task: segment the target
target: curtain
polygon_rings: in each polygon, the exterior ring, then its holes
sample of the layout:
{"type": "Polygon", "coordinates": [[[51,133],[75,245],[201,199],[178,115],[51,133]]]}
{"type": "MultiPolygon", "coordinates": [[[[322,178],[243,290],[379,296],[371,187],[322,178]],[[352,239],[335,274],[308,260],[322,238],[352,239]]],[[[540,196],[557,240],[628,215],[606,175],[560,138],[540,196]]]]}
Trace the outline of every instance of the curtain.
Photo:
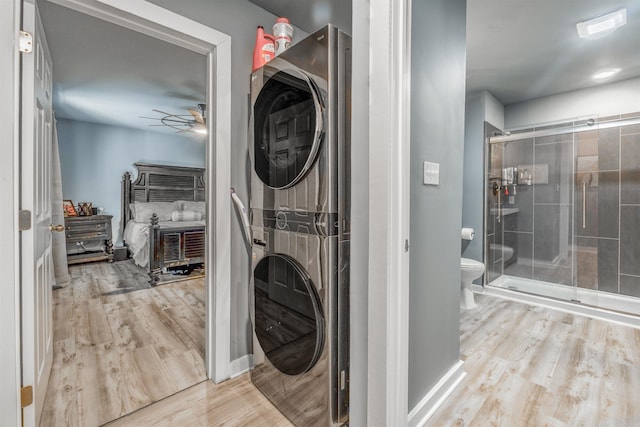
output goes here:
{"type": "MultiPolygon", "coordinates": [[[[56,225],[60,224],[64,225],[63,200],[61,170],[56,121],[54,117],[53,124],[52,147],[51,172],[52,224],[56,225]]],[[[52,246],[53,268],[55,279],[55,283],[59,286],[66,286],[70,281],[67,262],[65,232],[52,232],[52,246]]]]}

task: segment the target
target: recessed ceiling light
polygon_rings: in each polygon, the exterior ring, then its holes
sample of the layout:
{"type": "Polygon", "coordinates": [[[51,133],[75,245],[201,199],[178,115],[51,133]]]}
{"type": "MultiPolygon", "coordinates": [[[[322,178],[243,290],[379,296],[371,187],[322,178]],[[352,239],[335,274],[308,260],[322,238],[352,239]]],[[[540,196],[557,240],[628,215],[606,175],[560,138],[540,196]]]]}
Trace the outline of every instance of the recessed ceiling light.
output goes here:
{"type": "Polygon", "coordinates": [[[620,70],[619,68],[615,68],[613,69],[608,69],[599,71],[592,75],[592,78],[596,80],[600,80],[608,78],[618,73],[620,70]]]}
{"type": "Polygon", "coordinates": [[[577,23],[576,25],[578,33],[581,38],[596,38],[605,35],[626,24],[626,8],[623,8],[616,11],[588,20],[577,23]]]}

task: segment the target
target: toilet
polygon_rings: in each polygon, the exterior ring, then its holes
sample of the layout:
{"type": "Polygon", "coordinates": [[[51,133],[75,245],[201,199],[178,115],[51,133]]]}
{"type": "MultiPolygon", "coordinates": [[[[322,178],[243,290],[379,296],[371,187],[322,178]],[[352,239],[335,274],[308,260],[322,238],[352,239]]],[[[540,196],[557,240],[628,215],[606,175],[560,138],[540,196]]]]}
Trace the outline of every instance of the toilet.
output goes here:
{"type": "Polygon", "coordinates": [[[485,267],[483,263],[472,259],[465,258],[461,258],[461,288],[460,307],[463,309],[471,309],[476,307],[473,293],[471,289],[472,281],[480,277],[485,272],[485,267]]]}

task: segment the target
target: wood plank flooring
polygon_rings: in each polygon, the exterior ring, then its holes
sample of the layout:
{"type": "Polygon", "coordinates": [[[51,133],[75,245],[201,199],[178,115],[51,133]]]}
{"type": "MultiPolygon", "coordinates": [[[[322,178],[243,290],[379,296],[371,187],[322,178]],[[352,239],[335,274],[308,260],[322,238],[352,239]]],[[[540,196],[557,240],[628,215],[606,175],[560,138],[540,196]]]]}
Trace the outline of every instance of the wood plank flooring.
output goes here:
{"type": "MultiPolygon", "coordinates": [[[[149,288],[144,275],[138,275],[125,262],[80,265],[71,268],[72,286],[54,291],[54,365],[40,426],[98,426],[129,413],[108,426],[287,426],[291,425],[249,381],[247,375],[216,385],[204,379],[204,279],[190,280],[149,288]]],[[[429,427],[454,426],[583,426],[640,427],[640,330],[611,323],[493,297],[477,295],[478,309],[461,312],[461,354],[468,376],[427,423],[429,427]]]]}
{"type": "Polygon", "coordinates": [[[153,288],[148,285],[146,274],[129,260],[115,263],[95,263],[70,266],[71,285],[53,291],[54,360],[40,425],[41,427],[64,426],[98,426],[132,412],[207,379],[204,362],[205,342],[205,291],[203,278],[164,284],[153,288]]]}
{"type": "Polygon", "coordinates": [[[639,427],[640,420],[640,330],[603,321],[519,303],[494,297],[477,295],[478,309],[463,311],[461,315],[461,356],[467,376],[445,403],[428,422],[428,427],[455,426],[572,426],[639,427]]]}
{"type": "Polygon", "coordinates": [[[250,382],[247,374],[217,385],[210,381],[206,381],[140,410],[132,414],[108,424],[107,427],[152,426],[186,426],[193,427],[226,426],[249,426],[289,427],[293,426],[250,382]]]}

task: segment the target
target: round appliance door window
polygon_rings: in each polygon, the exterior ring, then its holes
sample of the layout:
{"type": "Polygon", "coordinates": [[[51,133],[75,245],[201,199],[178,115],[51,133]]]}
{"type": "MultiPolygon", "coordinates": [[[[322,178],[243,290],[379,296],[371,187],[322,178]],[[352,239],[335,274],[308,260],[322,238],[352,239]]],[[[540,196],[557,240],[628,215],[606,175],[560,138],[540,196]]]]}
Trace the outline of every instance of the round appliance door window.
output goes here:
{"type": "Polygon", "coordinates": [[[314,286],[309,276],[293,258],[280,254],[265,256],[254,269],[255,332],[259,342],[268,360],[280,371],[289,375],[300,375],[313,367],[321,354],[324,342],[324,318],[322,314],[320,301],[314,286]]]}
{"type": "Polygon", "coordinates": [[[323,112],[318,91],[314,83],[303,73],[291,70],[277,72],[265,83],[254,104],[254,147],[255,171],[264,184],[275,189],[284,189],[293,186],[305,176],[313,164],[324,136],[323,125],[323,112]]]}

